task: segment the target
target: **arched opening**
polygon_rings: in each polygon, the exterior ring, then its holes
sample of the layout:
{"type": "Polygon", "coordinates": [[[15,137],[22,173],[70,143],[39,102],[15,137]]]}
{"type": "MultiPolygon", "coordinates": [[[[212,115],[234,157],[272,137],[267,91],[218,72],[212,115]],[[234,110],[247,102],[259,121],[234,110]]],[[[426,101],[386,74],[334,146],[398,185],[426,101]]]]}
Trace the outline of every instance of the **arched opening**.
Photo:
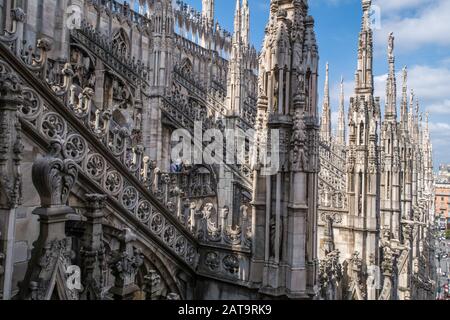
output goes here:
{"type": "Polygon", "coordinates": [[[120,56],[124,58],[126,58],[130,56],[130,41],[124,29],[121,28],[115,32],[112,37],[112,47],[115,52],[116,53],[120,56]]]}
{"type": "Polygon", "coordinates": [[[179,68],[182,74],[190,74],[192,73],[193,65],[190,59],[189,58],[184,58],[181,62],[180,64],[180,68],[179,68]]]}
{"type": "Polygon", "coordinates": [[[364,138],[365,126],[363,121],[361,121],[359,128],[359,145],[364,145],[364,138]]]}

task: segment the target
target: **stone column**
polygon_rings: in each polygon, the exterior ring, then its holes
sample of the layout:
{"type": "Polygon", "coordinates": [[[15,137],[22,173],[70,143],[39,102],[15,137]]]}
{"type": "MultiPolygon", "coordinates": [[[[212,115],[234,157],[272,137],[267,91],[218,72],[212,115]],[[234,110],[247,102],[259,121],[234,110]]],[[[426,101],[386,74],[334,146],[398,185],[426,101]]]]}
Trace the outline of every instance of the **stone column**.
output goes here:
{"type": "Polygon", "coordinates": [[[105,74],[105,67],[103,63],[103,62],[98,59],[97,61],[95,73],[95,91],[94,100],[95,104],[99,109],[104,110],[106,109],[104,104],[105,74]]]}
{"type": "Polygon", "coordinates": [[[17,114],[18,107],[21,103],[22,99],[22,89],[20,85],[19,79],[5,66],[0,74],[0,180],[0,253],[3,257],[2,265],[4,270],[0,276],[0,292],[5,300],[10,299],[13,268],[13,254],[15,234],[15,218],[16,208],[20,203],[21,199],[22,181],[20,166],[21,156],[23,149],[21,141],[21,129],[17,114]]]}
{"type": "Polygon", "coordinates": [[[267,249],[269,244],[268,239],[269,230],[268,225],[270,219],[267,208],[271,200],[267,198],[268,188],[268,177],[262,174],[263,168],[260,159],[265,156],[266,148],[265,122],[268,105],[268,98],[263,96],[259,98],[258,102],[257,131],[255,142],[255,147],[257,152],[253,155],[252,164],[254,177],[253,181],[252,208],[252,223],[251,221],[253,235],[252,244],[252,257],[250,269],[250,282],[252,287],[257,288],[261,286],[263,282],[265,261],[268,259],[269,253],[267,249]]]}
{"type": "Polygon", "coordinates": [[[65,226],[68,219],[68,215],[75,214],[74,210],[67,205],[70,193],[78,178],[78,167],[73,160],[63,160],[62,151],[62,141],[52,140],[50,144],[50,152],[44,157],[39,158],[34,162],[32,170],[32,179],[41,201],[41,206],[32,212],[39,216],[40,228],[39,239],[35,242],[32,255],[24,281],[22,282],[20,295],[22,299],[43,300],[51,300],[55,294],[62,300],[78,300],[78,292],[81,288],[77,286],[80,279],[77,279],[75,270],[73,287],[69,287],[69,275],[67,271],[72,265],[72,248],[71,239],[65,235],[65,226]]]}
{"type": "Polygon", "coordinates": [[[81,299],[86,300],[102,300],[103,298],[102,292],[104,281],[103,276],[105,257],[105,250],[103,244],[103,237],[102,220],[104,216],[104,209],[106,205],[107,196],[98,194],[86,194],[86,209],[85,216],[87,220],[85,232],[82,240],[81,255],[82,277],[82,282],[84,289],[81,299]]]}
{"type": "Polygon", "coordinates": [[[120,239],[120,249],[113,253],[113,257],[109,263],[112,273],[115,278],[114,286],[110,290],[114,297],[114,300],[133,300],[136,292],[140,290],[135,282],[137,273],[144,261],[144,258],[140,250],[133,247],[132,243],[136,240],[136,236],[128,229],[124,229],[120,239]]]}

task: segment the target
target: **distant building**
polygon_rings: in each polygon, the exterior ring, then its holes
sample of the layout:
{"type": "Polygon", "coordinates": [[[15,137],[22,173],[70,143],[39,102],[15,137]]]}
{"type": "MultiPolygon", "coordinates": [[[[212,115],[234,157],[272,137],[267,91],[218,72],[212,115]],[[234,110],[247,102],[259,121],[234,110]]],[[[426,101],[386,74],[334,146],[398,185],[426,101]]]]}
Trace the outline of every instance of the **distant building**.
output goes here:
{"type": "Polygon", "coordinates": [[[450,184],[450,164],[441,164],[439,168],[439,172],[435,179],[436,183],[441,184],[450,184]]]}
{"type": "MultiPolygon", "coordinates": [[[[439,217],[440,224],[442,228],[450,229],[450,182],[445,183],[439,182],[442,180],[438,180],[435,187],[436,195],[436,216],[439,217]]],[[[450,168],[448,165],[446,168],[450,168]]],[[[440,177],[444,177],[441,174],[440,177]]]]}

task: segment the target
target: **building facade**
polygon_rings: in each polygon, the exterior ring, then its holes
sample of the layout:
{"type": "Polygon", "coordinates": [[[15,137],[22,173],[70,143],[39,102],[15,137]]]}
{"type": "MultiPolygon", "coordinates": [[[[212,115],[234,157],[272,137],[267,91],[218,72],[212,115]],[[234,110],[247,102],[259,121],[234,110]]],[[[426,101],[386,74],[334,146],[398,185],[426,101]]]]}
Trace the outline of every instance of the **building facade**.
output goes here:
{"type": "Polygon", "coordinates": [[[320,153],[321,167],[319,178],[319,242],[320,274],[322,299],[388,300],[433,299],[435,290],[435,273],[433,269],[434,227],[434,185],[431,142],[428,125],[428,114],[425,120],[412,91],[408,101],[407,68],[403,69],[403,77],[400,118],[398,117],[396,72],[394,50],[394,35],[390,34],[388,40],[388,73],[384,114],[381,114],[380,98],[374,96],[373,67],[373,33],[370,23],[371,1],[364,0],[362,25],[359,37],[355,87],[345,122],[344,92],[342,83],[336,136],[332,136],[328,75],[328,65],[322,114],[320,153]]]}
{"type": "Polygon", "coordinates": [[[442,164],[439,168],[439,171],[435,177],[436,207],[435,205],[436,212],[436,216],[439,220],[440,227],[443,231],[444,229],[449,230],[450,228],[450,170],[450,166],[442,164]]]}
{"type": "Polygon", "coordinates": [[[364,20],[361,32],[355,91],[346,125],[343,84],[336,137],[331,133],[330,98],[327,90],[321,125],[317,92],[319,52],[307,0],[272,0],[263,48],[259,54],[250,43],[250,12],[247,0],[236,0],[233,32],[225,31],[215,19],[214,0],[203,0],[201,13],[179,0],[61,0],[7,0],[0,3],[0,24],[4,32],[0,37],[0,292],[2,299],[57,300],[296,299],[429,299],[432,262],[430,224],[433,201],[431,147],[428,129],[413,106],[408,106],[407,91],[404,87],[401,121],[397,121],[393,37],[389,52],[390,69],[386,115],[381,123],[380,101],[373,94],[372,55],[372,33],[369,26],[370,1],[363,0],[364,20]],[[382,269],[381,289],[368,286],[375,265],[382,269]]]}
{"type": "Polygon", "coordinates": [[[435,214],[439,221],[440,228],[446,230],[450,229],[450,184],[442,183],[436,183],[435,186],[436,197],[435,204],[435,210],[436,210],[435,214]]]}

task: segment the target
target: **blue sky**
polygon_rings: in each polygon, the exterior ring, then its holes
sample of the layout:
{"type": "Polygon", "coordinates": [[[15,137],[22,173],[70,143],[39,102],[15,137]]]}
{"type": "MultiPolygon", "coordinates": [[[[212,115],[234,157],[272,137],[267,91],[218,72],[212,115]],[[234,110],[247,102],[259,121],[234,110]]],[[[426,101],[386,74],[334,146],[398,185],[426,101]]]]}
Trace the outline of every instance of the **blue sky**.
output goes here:
{"type": "MultiPolygon", "coordinates": [[[[380,8],[381,26],[375,32],[375,57],[374,61],[376,92],[384,104],[386,74],[388,69],[386,54],[387,39],[389,32],[393,31],[396,38],[396,56],[397,82],[399,91],[398,99],[401,95],[401,70],[404,65],[408,65],[410,89],[413,88],[421,105],[421,111],[430,111],[430,127],[433,140],[435,167],[442,163],[450,163],[450,9],[450,0],[372,0],[380,8]]],[[[353,81],[356,64],[357,41],[361,22],[361,0],[310,0],[310,13],[316,20],[316,32],[319,45],[321,72],[320,77],[320,97],[322,94],[326,61],[330,62],[330,74],[333,116],[335,119],[338,105],[339,83],[341,74],[344,78],[347,104],[353,89],[353,81]]],[[[249,0],[251,15],[251,38],[256,48],[260,49],[269,12],[269,0],[249,0]]],[[[225,28],[232,32],[235,0],[216,0],[216,17],[225,28]]],[[[194,8],[201,9],[201,0],[187,0],[194,8]]]]}

